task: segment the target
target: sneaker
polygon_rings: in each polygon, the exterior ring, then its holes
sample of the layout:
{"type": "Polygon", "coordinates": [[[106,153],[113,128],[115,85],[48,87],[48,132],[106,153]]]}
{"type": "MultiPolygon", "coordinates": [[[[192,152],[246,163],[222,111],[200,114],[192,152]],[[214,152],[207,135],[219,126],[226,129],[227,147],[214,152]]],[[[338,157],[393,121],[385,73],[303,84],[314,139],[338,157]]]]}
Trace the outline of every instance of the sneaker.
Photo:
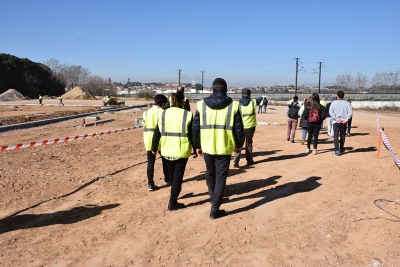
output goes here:
{"type": "Polygon", "coordinates": [[[346,136],[349,137],[352,135],[349,133],[347,133],[346,136]]]}
{"type": "Polygon", "coordinates": [[[155,183],[148,183],[148,191],[154,191],[158,188],[153,184],[155,183]]]}
{"type": "Polygon", "coordinates": [[[291,143],[295,143],[295,141],[293,140],[291,140],[291,143]]]}
{"type": "Polygon", "coordinates": [[[185,205],[182,203],[178,203],[178,202],[174,204],[174,203],[169,202],[168,206],[168,210],[170,211],[177,210],[183,208],[184,208],[185,205]]]}
{"type": "Polygon", "coordinates": [[[289,137],[288,139],[287,137],[287,141],[290,141],[289,137]]]}
{"type": "Polygon", "coordinates": [[[170,185],[171,183],[171,182],[165,179],[164,178],[163,184],[166,185],[170,185]]]}
{"type": "Polygon", "coordinates": [[[344,147],[343,149],[340,149],[340,153],[343,154],[345,151],[344,147]]]}
{"type": "Polygon", "coordinates": [[[308,153],[310,153],[310,149],[308,147],[306,151],[308,153]]]}
{"type": "Polygon", "coordinates": [[[337,151],[334,151],[334,155],[336,156],[340,156],[340,154],[339,150],[335,150],[337,151]]]}
{"type": "Polygon", "coordinates": [[[317,150],[315,148],[312,153],[313,155],[317,155],[317,150]]]}
{"type": "Polygon", "coordinates": [[[216,212],[210,212],[209,218],[213,220],[224,216],[226,215],[226,211],[224,210],[219,210],[216,212]]]}
{"type": "Polygon", "coordinates": [[[239,168],[239,164],[238,163],[234,163],[234,167],[237,168],[239,168]]]}

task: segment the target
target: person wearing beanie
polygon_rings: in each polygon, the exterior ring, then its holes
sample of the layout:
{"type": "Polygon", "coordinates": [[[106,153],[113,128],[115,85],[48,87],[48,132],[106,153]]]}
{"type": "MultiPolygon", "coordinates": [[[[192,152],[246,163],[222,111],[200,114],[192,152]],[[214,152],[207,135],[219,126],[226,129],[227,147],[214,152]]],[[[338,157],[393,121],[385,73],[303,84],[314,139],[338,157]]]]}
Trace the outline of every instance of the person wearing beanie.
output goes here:
{"type": "MultiPolygon", "coordinates": [[[[246,158],[247,162],[247,165],[254,165],[253,154],[253,139],[256,127],[256,113],[257,105],[256,100],[251,98],[251,91],[246,88],[242,90],[242,97],[239,101],[240,106],[239,107],[244,127],[245,153],[246,158]]],[[[239,169],[240,154],[242,153],[234,152],[234,167],[239,169]]]]}

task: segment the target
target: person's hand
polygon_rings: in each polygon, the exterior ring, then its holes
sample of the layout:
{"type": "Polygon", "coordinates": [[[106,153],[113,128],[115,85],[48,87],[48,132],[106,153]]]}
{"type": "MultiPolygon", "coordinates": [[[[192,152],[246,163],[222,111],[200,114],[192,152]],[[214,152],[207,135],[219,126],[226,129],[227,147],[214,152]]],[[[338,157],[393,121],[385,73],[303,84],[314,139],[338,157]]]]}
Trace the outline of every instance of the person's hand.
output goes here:
{"type": "Polygon", "coordinates": [[[197,155],[203,157],[203,153],[202,149],[196,149],[197,155]]]}
{"type": "Polygon", "coordinates": [[[236,147],[234,151],[237,153],[241,153],[241,148],[236,147]]]}
{"type": "Polygon", "coordinates": [[[153,156],[154,155],[157,155],[157,151],[152,151],[153,156]]]}

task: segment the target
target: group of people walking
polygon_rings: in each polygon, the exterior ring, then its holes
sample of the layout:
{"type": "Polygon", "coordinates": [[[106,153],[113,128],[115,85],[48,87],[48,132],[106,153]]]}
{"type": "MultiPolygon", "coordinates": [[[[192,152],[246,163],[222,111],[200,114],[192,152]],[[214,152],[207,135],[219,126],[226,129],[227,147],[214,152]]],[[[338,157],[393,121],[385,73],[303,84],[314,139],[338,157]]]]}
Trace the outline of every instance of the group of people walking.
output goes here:
{"type": "MultiPolygon", "coordinates": [[[[170,197],[167,210],[172,211],[184,208],[185,204],[177,202],[181,191],[185,168],[193,150],[194,157],[200,156],[204,158],[206,169],[206,182],[211,205],[209,219],[215,219],[225,215],[225,210],[221,209],[232,153],[235,168],[239,168],[241,149],[245,147],[245,156],[248,166],[255,164],[253,157],[253,139],[257,123],[256,118],[256,112],[260,113],[260,102],[251,98],[251,91],[247,89],[242,89],[242,97],[239,101],[235,101],[227,95],[227,82],[221,78],[216,78],[212,84],[212,94],[198,102],[194,114],[190,110],[189,100],[184,96],[184,88],[179,86],[176,93],[171,94],[170,98],[160,94],[155,96],[153,107],[143,112],[143,136],[148,162],[147,168],[148,186],[148,191],[155,191],[157,187],[154,182],[154,165],[157,153],[161,154],[164,178],[164,185],[171,185],[170,197]]],[[[331,103],[328,111],[321,103],[318,94],[314,94],[300,107],[297,96],[292,99],[287,108],[288,121],[287,140],[294,142],[295,132],[299,117],[302,129],[302,143],[305,142],[304,130],[308,133],[307,144],[307,151],[310,152],[312,142],[313,148],[313,153],[317,155],[318,136],[323,122],[329,112],[335,138],[335,155],[340,155],[344,150],[344,134],[348,121],[352,114],[351,107],[348,102],[343,101],[344,93],[338,90],[336,103],[331,103]]]]}
{"type": "Polygon", "coordinates": [[[327,135],[334,138],[334,154],[339,157],[344,151],[345,135],[350,136],[350,132],[352,116],[352,108],[350,103],[344,99],[344,91],[338,91],[332,102],[327,103],[325,99],[321,100],[316,92],[303,100],[301,107],[298,101],[298,97],[294,96],[287,106],[286,112],[288,119],[287,140],[294,143],[295,133],[299,118],[300,120],[300,126],[302,129],[302,135],[301,144],[307,144],[307,153],[317,154],[318,140],[320,131],[323,126],[324,120],[327,119],[328,128],[327,135]]]}
{"type": "MultiPolygon", "coordinates": [[[[213,81],[212,88],[213,92],[210,96],[198,102],[195,113],[190,112],[189,100],[184,96],[184,87],[178,87],[177,91],[168,99],[163,95],[156,95],[154,107],[143,113],[143,136],[148,159],[147,173],[148,177],[148,190],[153,191],[157,189],[154,183],[154,163],[157,152],[161,154],[164,176],[164,185],[171,185],[171,191],[168,206],[169,211],[184,208],[184,204],[177,201],[181,190],[185,168],[193,147],[196,156],[204,157],[206,168],[206,183],[210,198],[211,208],[209,218],[215,219],[225,215],[225,210],[220,209],[226,185],[232,153],[235,153],[237,163],[243,145],[246,138],[246,151],[252,151],[251,144],[255,129],[255,120],[249,117],[255,116],[257,105],[250,97],[250,89],[242,94],[251,100],[242,102],[244,108],[238,101],[234,101],[227,94],[227,83],[223,78],[218,78],[213,81]],[[244,120],[248,128],[254,128],[245,132],[241,113],[250,115],[244,120]]],[[[246,156],[249,165],[254,163],[252,157],[246,156]]]]}

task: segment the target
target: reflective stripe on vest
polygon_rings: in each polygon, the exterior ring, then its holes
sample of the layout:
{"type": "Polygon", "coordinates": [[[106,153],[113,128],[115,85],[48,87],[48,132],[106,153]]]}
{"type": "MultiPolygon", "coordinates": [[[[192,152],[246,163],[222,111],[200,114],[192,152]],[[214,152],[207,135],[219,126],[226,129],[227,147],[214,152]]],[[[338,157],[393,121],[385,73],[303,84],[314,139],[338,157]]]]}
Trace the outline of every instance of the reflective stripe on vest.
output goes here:
{"type": "MultiPolygon", "coordinates": [[[[143,123],[142,121],[143,127],[143,138],[144,144],[146,151],[151,151],[152,144],[152,140],[154,133],[154,131],[157,125],[157,122],[161,112],[164,110],[160,108],[152,108],[148,110],[146,110],[143,114],[143,123]]],[[[160,145],[157,147],[160,148],[160,145]]]]}
{"type": "Polygon", "coordinates": [[[228,111],[226,123],[223,125],[211,124],[207,124],[207,113],[206,111],[207,107],[205,103],[203,101],[202,110],[203,118],[203,122],[201,126],[200,124],[200,129],[215,129],[232,130],[233,128],[233,123],[231,126],[231,116],[232,112],[233,102],[228,106],[228,111]]]}
{"type": "Polygon", "coordinates": [[[204,153],[215,155],[231,155],[235,148],[235,142],[233,132],[234,116],[239,110],[239,103],[235,100],[228,106],[223,109],[211,109],[202,101],[197,102],[197,110],[200,115],[200,137],[201,147],[204,153]]]}
{"type": "Polygon", "coordinates": [[[256,126],[256,119],[255,112],[256,102],[253,98],[251,101],[252,105],[250,105],[244,106],[240,105],[240,109],[244,127],[244,129],[248,129],[256,126]],[[251,108],[251,112],[250,110],[251,108]]]}
{"type": "Polygon", "coordinates": [[[192,113],[188,111],[181,108],[172,107],[163,111],[158,121],[159,126],[161,135],[160,143],[161,147],[162,155],[166,157],[181,158],[186,158],[190,157],[192,148],[190,141],[188,137],[189,125],[191,122],[193,115],[192,113]]]}

